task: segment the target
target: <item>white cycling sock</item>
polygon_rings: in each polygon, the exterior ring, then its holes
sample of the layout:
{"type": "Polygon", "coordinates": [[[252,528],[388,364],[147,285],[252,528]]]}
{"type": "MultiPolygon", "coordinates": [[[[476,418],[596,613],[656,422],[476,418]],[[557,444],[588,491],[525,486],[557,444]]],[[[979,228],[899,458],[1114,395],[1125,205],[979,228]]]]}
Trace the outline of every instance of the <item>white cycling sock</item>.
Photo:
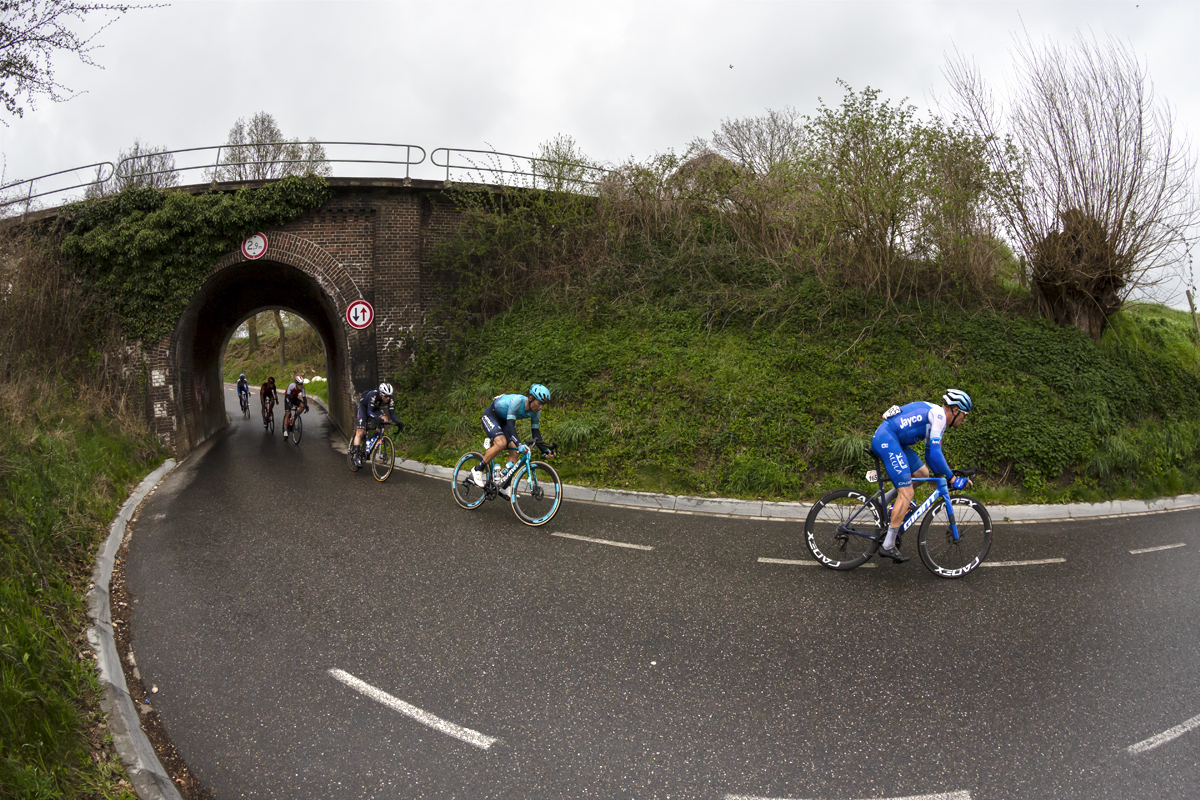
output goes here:
{"type": "Polygon", "coordinates": [[[898,529],[893,527],[889,527],[883,545],[883,549],[891,549],[894,547],[898,533],[898,529]]]}

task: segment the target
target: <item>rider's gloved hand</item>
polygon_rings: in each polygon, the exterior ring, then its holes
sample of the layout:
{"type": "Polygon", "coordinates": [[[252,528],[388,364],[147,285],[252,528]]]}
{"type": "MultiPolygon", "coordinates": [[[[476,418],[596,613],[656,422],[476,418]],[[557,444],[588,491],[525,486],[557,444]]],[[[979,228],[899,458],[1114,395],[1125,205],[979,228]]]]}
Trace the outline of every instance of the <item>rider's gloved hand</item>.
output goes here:
{"type": "Polygon", "coordinates": [[[950,480],[950,487],[955,490],[960,490],[966,488],[969,483],[969,479],[964,476],[956,476],[950,480]]]}
{"type": "Polygon", "coordinates": [[[518,454],[523,454],[527,452],[528,448],[524,443],[520,443],[517,448],[518,454]]]}

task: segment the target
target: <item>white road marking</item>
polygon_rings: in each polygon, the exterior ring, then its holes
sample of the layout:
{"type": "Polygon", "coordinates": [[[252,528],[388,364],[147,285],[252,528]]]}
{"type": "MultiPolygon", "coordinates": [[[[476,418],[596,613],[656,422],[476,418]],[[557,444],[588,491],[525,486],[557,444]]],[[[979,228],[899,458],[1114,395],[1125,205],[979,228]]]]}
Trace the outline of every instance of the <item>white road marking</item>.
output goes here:
{"type": "Polygon", "coordinates": [[[1066,562],[1066,558],[1054,558],[1050,559],[1017,561],[1003,561],[991,562],[985,561],[978,566],[983,567],[1000,567],[1023,566],[1062,563],[1066,562]]]}
{"type": "Polygon", "coordinates": [[[490,737],[447,721],[403,701],[371,685],[340,669],[330,669],[329,674],[337,680],[356,691],[429,727],[479,748],[488,750],[498,739],[490,737]]]}
{"type": "Polygon", "coordinates": [[[1133,745],[1127,748],[1127,752],[1134,754],[1140,754],[1180,737],[1185,733],[1200,726],[1200,714],[1176,726],[1155,736],[1133,745]]]}
{"type": "Polygon", "coordinates": [[[1140,549],[1130,550],[1130,554],[1139,554],[1164,550],[1177,548],[1186,546],[1186,543],[1175,543],[1177,544],[1166,545],[1140,549]]]}
{"type": "MultiPolygon", "coordinates": [[[[782,559],[763,557],[759,557],[758,562],[763,563],[778,564],[800,566],[822,566],[818,562],[808,559],[795,560],[791,559],[782,559]]],[[[873,568],[877,566],[875,563],[865,563],[861,568],[873,568]]]]}
{"type": "MultiPolygon", "coordinates": [[[[970,800],[971,797],[969,791],[953,791],[955,792],[938,793],[892,798],[880,798],[876,800],[970,800]]],[[[726,794],[723,800],[790,800],[787,798],[773,798],[745,795],[726,794]]]]}
{"type": "Polygon", "coordinates": [[[577,535],[565,533],[552,533],[551,536],[573,539],[623,548],[634,549],[649,551],[655,549],[651,546],[639,545],[577,535]]]}

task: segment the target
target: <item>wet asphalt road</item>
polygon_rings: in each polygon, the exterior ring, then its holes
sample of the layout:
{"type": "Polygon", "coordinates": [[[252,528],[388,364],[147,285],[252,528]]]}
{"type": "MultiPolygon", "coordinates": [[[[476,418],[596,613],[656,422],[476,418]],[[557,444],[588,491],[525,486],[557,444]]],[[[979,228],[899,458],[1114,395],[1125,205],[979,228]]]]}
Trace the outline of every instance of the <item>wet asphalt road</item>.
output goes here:
{"type": "Polygon", "coordinates": [[[134,598],[133,645],[144,681],[159,686],[155,705],[177,748],[217,798],[885,798],[960,792],[959,798],[1200,798],[1200,727],[1138,755],[1127,748],[1200,715],[1200,603],[1197,599],[1200,511],[1060,524],[997,524],[989,562],[1064,558],[1066,563],[981,569],[959,582],[936,579],[917,560],[839,574],[819,567],[762,564],[758,557],[806,559],[800,524],[646,512],[567,501],[547,527],[527,528],[499,501],[471,513],[456,507],[447,482],[396,471],[385,485],[348,469],[319,410],[307,415],[304,441],[297,447],[239,415],[233,393],[226,393],[234,424],[179,467],[147,502],[134,529],[126,575],[134,598]],[[432,715],[497,740],[488,750],[473,746],[365,696],[333,678],[338,669],[432,715]],[[653,547],[632,551],[553,535],[567,533],[653,547]],[[1128,550],[1180,543],[1182,547],[1134,555],[1128,550]]]}

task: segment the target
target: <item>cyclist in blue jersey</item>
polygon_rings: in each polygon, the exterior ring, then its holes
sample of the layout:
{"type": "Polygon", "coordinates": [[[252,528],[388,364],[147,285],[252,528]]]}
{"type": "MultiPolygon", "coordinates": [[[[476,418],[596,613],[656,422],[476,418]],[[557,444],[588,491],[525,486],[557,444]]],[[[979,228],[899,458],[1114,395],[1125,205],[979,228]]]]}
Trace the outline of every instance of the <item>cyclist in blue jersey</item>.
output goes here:
{"type": "MultiPolygon", "coordinates": [[[[351,445],[352,450],[361,450],[362,442],[366,432],[366,427],[371,420],[398,424],[393,404],[393,386],[385,381],[376,389],[372,389],[363,394],[358,405],[356,421],[356,432],[351,445]]],[[[366,453],[360,453],[365,459],[366,453]]]]}
{"type": "Polygon", "coordinates": [[[510,394],[496,396],[480,419],[486,436],[491,440],[491,445],[484,454],[483,462],[472,471],[472,479],[480,488],[486,485],[492,459],[503,450],[508,449],[508,469],[512,469],[518,453],[524,453],[528,447],[520,442],[515,425],[517,420],[530,419],[534,443],[541,449],[545,450],[539,426],[541,410],[551,397],[549,389],[542,384],[534,383],[526,395],[510,394]]]}
{"type": "Polygon", "coordinates": [[[887,534],[879,553],[898,562],[908,561],[908,557],[902,555],[896,544],[899,529],[914,497],[913,479],[930,477],[930,465],[940,475],[951,478],[951,489],[961,489],[971,484],[967,477],[952,477],[952,470],[942,453],[941,442],[946,429],[960,426],[972,408],[972,401],[966,392],[950,388],[943,397],[943,406],[921,401],[890,409],[872,439],[872,449],[881,459],[894,486],[894,504],[887,534]],[[925,441],[928,465],[923,463],[913,447],[919,441],[925,441]]]}
{"type": "Polygon", "coordinates": [[[247,378],[244,373],[241,373],[237,382],[237,393],[240,404],[243,395],[245,396],[247,403],[248,401],[250,392],[247,378]]]}

